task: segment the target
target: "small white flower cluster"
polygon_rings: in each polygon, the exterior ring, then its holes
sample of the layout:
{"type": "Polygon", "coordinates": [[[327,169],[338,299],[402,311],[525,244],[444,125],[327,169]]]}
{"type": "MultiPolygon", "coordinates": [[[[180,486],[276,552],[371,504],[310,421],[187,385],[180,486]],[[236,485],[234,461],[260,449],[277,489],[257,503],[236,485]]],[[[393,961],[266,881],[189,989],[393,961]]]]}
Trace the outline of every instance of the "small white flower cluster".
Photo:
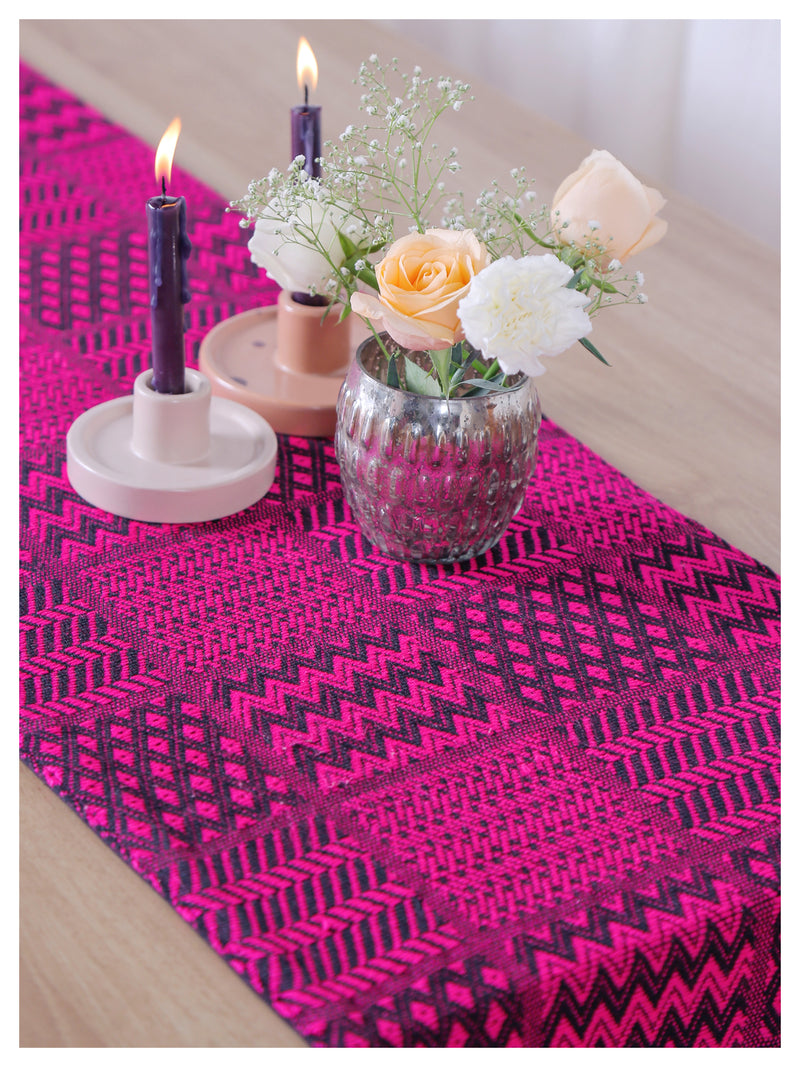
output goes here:
{"type": "Polygon", "coordinates": [[[473,229],[481,241],[486,244],[495,259],[507,255],[525,255],[530,251],[531,243],[538,244],[543,243],[535,236],[543,224],[549,229],[548,220],[549,214],[547,205],[532,211],[536,198],[533,179],[529,178],[523,165],[510,170],[511,185],[507,188],[501,187],[497,179],[479,193],[472,208],[467,210],[460,194],[449,199],[445,205],[441,226],[452,229],[473,229]]]}
{"type": "MultiPolygon", "coordinates": [[[[384,266],[376,261],[399,234],[435,235],[444,244],[475,243],[483,259],[457,309],[476,370],[492,388],[504,388],[505,374],[544,372],[539,359],[557,354],[578,340],[601,361],[606,362],[585,336],[591,331],[590,315],[610,304],[647,302],[642,273],[625,274],[622,264],[634,250],[658,240],[666,224],[637,213],[642,187],[608,152],[594,152],[556,193],[552,207],[541,203],[523,166],[514,167],[503,184],[494,179],[467,208],[463,194],[449,184],[461,168],[456,147],[441,147],[433,136],[437,121],[449,111],[458,112],[469,97],[469,85],[453,78],[425,76],[419,66],[409,74],[398,71],[397,59],[384,66],[375,53],[358,70],[362,121],[348,124],[336,139],[324,142],[321,180],[309,177],[301,155],[283,172],[273,168],[264,178],[250,182],[246,196],[230,205],[244,214],[243,226],[255,225],[250,256],[286,289],[322,294],[361,315],[365,287],[377,290],[385,301],[384,266]],[[582,197],[573,195],[574,181],[600,182],[601,194],[591,188],[582,197]],[[616,216],[602,184],[610,172],[618,203],[616,216]],[[491,361],[481,368],[480,351],[491,361]]],[[[647,190],[652,215],[658,210],[659,193],[647,190]]],[[[445,373],[442,387],[449,389],[456,377],[445,373]]]]}
{"type": "MultiPolygon", "coordinates": [[[[327,257],[329,242],[320,240],[320,232],[313,223],[323,217],[313,206],[320,205],[350,217],[350,232],[357,235],[351,255],[342,262],[337,254],[330,258],[326,292],[347,298],[355,290],[357,273],[373,270],[368,256],[389,244],[397,231],[427,230],[447,193],[447,179],[461,169],[456,147],[443,150],[431,139],[436,122],[448,110],[458,111],[469,94],[469,85],[454,78],[424,76],[419,66],[410,74],[398,71],[397,59],[384,66],[374,53],[360,68],[356,82],[362,89],[360,107],[366,121],[348,124],[335,141],[325,141],[323,153],[323,180],[308,177],[301,155],[283,172],[273,168],[265,178],[250,182],[246,196],[230,205],[244,215],[241,224],[247,228],[257,219],[262,243],[267,228],[285,244],[305,245],[327,257]]],[[[269,255],[279,257],[282,248],[277,246],[269,255]]]]}
{"type": "Polygon", "coordinates": [[[250,182],[246,197],[229,205],[245,214],[239,225],[249,228],[255,220],[255,233],[249,244],[252,258],[286,289],[326,295],[333,300],[347,297],[357,284],[359,273],[370,269],[366,259],[368,248],[383,246],[392,236],[391,224],[380,216],[358,210],[358,201],[352,195],[340,200],[331,184],[309,176],[304,168],[304,156],[297,156],[284,173],[273,167],[265,177],[250,182]]]}
{"type": "Polygon", "coordinates": [[[409,217],[413,226],[422,231],[428,226],[445,191],[447,174],[456,174],[461,168],[455,147],[442,154],[430,137],[438,118],[449,109],[459,111],[469,92],[469,86],[456,78],[424,76],[418,65],[411,74],[399,71],[396,58],[384,66],[374,53],[367,62],[361,64],[355,83],[361,88],[360,108],[367,118],[361,126],[349,125],[337,143],[325,142],[325,183],[335,190],[337,199],[366,203],[386,216],[406,224],[409,217]]]}

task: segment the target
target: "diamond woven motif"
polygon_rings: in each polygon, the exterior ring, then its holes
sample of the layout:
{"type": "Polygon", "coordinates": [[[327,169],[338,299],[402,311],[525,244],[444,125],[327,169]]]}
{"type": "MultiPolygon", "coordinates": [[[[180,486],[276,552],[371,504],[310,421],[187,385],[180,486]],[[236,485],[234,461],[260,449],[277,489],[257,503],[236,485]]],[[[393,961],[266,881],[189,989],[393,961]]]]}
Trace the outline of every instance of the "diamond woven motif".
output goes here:
{"type": "MultiPolygon", "coordinates": [[[[649,495],[545,417],[539,462],[522,509],[497,547],[478,560],[445,566],[404,563],[383,556],[365,540],[344,502],[332,441],[280,437],[276,480],[263,499],[238,516],[195,526],[151,526],[103,513],[76,496],[66,476],[65,433],[84,409],[127,393],[150,360],[144,203],[151,190],[152,150],[25,66],[21,68],[21,594],[21,759],[313,1047],[776,1046],[780,1044],[779,576],[649,495]]],[[[217,321],[276,300],[277,290],[248,260],[246,237],[219,197],[177,167],[173,181],[188,201],[192,301],[186,307],[187,362],[196,367],[199,344],[217,321]]]]}

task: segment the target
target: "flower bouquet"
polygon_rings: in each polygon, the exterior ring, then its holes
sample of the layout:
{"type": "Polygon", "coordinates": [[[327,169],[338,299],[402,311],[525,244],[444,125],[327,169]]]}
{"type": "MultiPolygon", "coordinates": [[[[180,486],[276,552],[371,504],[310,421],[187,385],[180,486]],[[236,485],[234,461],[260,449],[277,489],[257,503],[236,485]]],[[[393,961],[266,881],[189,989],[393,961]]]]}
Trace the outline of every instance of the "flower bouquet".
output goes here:
{"type": "Polygon", "coordinates": [[[665,201],[606,151],[594,151],[559,187],[550,205],[540,205],[523,165],[513,170],[506,188],[494,178],[470,207],[453,184],[460,167],[456,148],[442,150],[434,139],[437,120],[449,109],[458,111],[469,98],[469,86],[455,79],[426,77],[418,67],[408,74],[372,55],[358,72],[364,122],[346,127],[336,142],[326,142],[321,179],[309,177],[302,157],[250,184],[246,197],[232,203],[255,228],[249,243],[251,257],[285,289],[322,304],[342,321],[354,312],[367,323],[372,336],[361,346],[340,394],[335,442],[347,500],[367,536],[382,550],[404,558],[445,561],[474,556],[495,544],[522,503],[535,460],[541,411],[533,380],[546,370],[543,361],[579,342],[594,358],[607,362],[589,336],[595,314],[611,305],[646,302],[641,272],[628,273],[626,260],[660,240],[668,224],[657,215],[665,201]]]}

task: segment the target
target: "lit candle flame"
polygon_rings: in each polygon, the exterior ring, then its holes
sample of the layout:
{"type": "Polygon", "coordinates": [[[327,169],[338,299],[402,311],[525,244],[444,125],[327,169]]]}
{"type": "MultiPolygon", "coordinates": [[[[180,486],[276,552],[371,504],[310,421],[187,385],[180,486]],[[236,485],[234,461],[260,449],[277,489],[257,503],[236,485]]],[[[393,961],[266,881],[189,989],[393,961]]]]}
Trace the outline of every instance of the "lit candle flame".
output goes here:
{"type": "Polygon", "coordinates": [[[166,180],[168,183],[171,179],[171,170],[176,145],[181,128],[180,118],[176,116],[163,135],[157,149],[155,159],[155,174],[157,181],[166,180]]]}
{"type": "Polygon", "coordinates": [[[307,40],[302,36],[298,43],[297,62],[297,74],[298,86],[301,91],[310,89],[315,90],[317,86],[318,76],[318,68],[315,56],[307,40]]]}

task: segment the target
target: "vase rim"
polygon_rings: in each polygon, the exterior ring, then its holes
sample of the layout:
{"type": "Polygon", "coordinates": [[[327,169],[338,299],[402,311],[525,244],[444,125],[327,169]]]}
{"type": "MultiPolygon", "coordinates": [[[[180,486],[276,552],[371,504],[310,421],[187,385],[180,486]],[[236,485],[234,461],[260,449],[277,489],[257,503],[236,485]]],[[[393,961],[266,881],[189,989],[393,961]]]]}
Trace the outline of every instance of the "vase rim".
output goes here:
{"type": "MultiPolygon", "coordinates": [[[[504,389],[475,396],[450,397],[438,396],[429,396],[412,392],[399,386],[391,386],[375,377],[363,363],[362,354],[369,346],[377,344],[377,340],[373,335],[364,339],[356,348],[355,361],[364,374],[377,384],[393,392],[399,393],[414,397],[420,400],[427,400],[436,402],[453,403],[472,402],[500,397],[517,392],[529,381],[529,377],[520,372],[520,378],[514,385],[504,389]]],[[[381,331],[380,338],[391,339],[389,334],[381,331]]],[[[410,351],[401,349],[402,352],[410,351]]]]}

